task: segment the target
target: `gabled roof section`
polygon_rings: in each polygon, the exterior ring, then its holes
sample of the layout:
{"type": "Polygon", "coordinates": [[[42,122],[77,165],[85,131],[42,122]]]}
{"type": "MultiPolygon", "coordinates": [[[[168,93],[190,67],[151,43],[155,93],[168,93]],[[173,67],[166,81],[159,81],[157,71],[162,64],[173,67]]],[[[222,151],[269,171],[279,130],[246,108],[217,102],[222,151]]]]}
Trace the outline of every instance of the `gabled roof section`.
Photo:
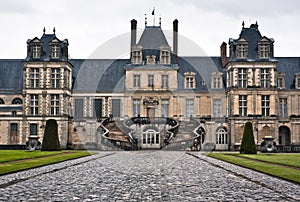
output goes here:
{"type": "Polygon", "coordinates": [[[163,32],[160,26],[146,26],[146,27],[144,30],[138,43],[140,45],[142,45],[143,49],[149,49],[156,50],[160,50],[160,46],[164,45],[169,46],[169,45],[163,32]]]}

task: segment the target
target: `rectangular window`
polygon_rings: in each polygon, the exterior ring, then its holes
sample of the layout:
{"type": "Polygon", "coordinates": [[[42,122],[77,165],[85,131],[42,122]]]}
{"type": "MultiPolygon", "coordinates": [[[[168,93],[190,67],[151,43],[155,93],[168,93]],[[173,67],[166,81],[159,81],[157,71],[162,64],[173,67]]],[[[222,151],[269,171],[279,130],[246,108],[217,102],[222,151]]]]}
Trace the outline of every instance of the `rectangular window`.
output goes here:
{"type": "Polygon", "coordinates": [[[260,79],[261,87],[264,88],[269,88],[270,86],[270,81],[271,83],[270,78],[270,69],[261,69],[260,79]]]}
{"type": "Polygon", "coordinates": [[[60,107],[59,95],[55,94],[56,95],[50,95],[51,99],[50,104],[50,110],[51,108],[50,113],[52,115],[59,115],[60,107]]]}
{"type": "Polygon", "coordinates": [[[259,44],[259,57],[262,58],[269,58],[270,52],[270,48],[269,44],[259,44]]]}
{"type": "Polygon", "coordinates": [[[213,87],[214,89],[218,89],[222,88],[221,81],[221,77],[213,77],[213,87]]]}
{"type": "Polygon", "coordinates": [[[51,58],[59,58],[60,56],[60,47],[57,45],[53,45],[51,48],[51,58]]]}
{"type": "Polygon", "coordinates": [[[37,128],[38,130],[37,125],[38,124],[30,124],[30,136],[37,136],[38,132],[37,134],[37,128]]]}
{"type": "Polygon", "coordinates": [[[168,88],[168,75],[162,75],[162,88],[168,88]]]}
{"type": "Polygon", "coordinates": [[[194,88],[194,77],[186,77],[186,88],[191,88],[189,89],[194,88]]]}
{"type": "Polygon", "coordinates": [[[18,124],[16,123],[11,123],[10,126],[10,135],[9,144],[18,144],[19,140],[18,142],[18,124]]]}
{"type": "Polygon", "coordinates": [[[283,78],[277,78],[277,87],[279,88],[283,88],[284,87],[283,82],[283,78]]]}
{"type": "Polygon", "coordinates": [[[213,117],[221,117],[221,100],[219,99],[214,99],[213,102],[213,117]]]}
{"type": "Polygon", "coordinates": [[[279,116],[282,117],[286,117],[288,116],[287,111],[287,98],[279,98],[279,116]]]}
{"type": "Polygon", "coordinates": [[[192,99],[187,99],[186,102],[186,116],[188,117],[192,117],[194,112],[194,100],[192,99]]]}
{"type": "Polygon", "coordinates": [[[94,110],[96,118],[98,119],[102,118],[102,99],[95,99],[94,102],[94,110]]]}
{"type": "Polygon", "coordinates": [[[34,94],[30,95],[30,115],[38,115],[38,95],[34,94]]]}
{"type": "Polygon", "coordinates": [[[32,57],[35,58],[40,58],[40,46],[38,45],[34,45],[32,48],[32,57]]]}
{"type": "Polygon", "coordinates": [[[60,88],[60,69],[56,68],[51,68],[51,87],[54,88],[60,88]]]}
{"type": "Polygon", "coordinates": [[[69,74],[70,76],[69,71],[65,70],[64,73],[64,88],[69,88],[69,74]]]}
{"type": "Polygon", "coordinates": [[[148,87],[153,87],[154,85],[154,75],[148,75],[148,87]]]}
{"type": "Polygon", "coordinates": [[[162,117],[168,117],[169,115],[169,100],[167,99],[162,99],[161,102],[161,113],[162,117]]]}
{"type": "Polygon", "coordinates": [[[75,120],[82,119],[83,117],[83,99],[75,99],[75,107],[74,114],[75,120]]]}
{"type": "Polygon", "coordinates": [[[133,75],[133,87],[140,87],[140,75],[133,75]]]}
{"type": "Polygon", "coordinates": [[[112,99],[112,115],[115,117],[120,117],[121,106],[120,99],[112,99]]]}
{"type": "Polygon", "coordinates": [[[140,99],[134,99],[133,102],[133,116],[136,117],[140,115],[141,102],[140,99]]]}
{"type": "Polygon", "coordinates": [[[238,87],[245,88],[247,87],[247,69],[245,68],[239,68],[238,71],[238,87]]]}
{"type": "Polygon", "coordinates": [[[297,78],[296,79],[297,84],[296,82],[296,88],[299,89],[300,89],[300,77],[299,77],[297,78]]]}
{"type": "Polygon", "coordinates": [[[239,95],[239,115],[242,116],[247,116],[247,95],[239,95]]]}
{"type": "Polygon", "coordinates": [[[262,116],[269,116],[270,114],[270,96],[268,95],[262,95],[262,116]]]}
{"type": "Polygon", "coordinates": [[[237,58],[239,58],[243,59],[247,58],[248,54],[248,45],[244,43],[240,43],[242,44],[238,44],[237,47],[237,58]]]}
{"type": "Polygon", "coordinates": [[[132,60],[133,64],[141,64],[141,51],[133,51],[133,62],[132,60]]]}
{"type": "Polygon", "coordinates": [[[39,88],[40,80],[40,75],[39,68],[30,68],[29,76],[30,80],[30,87],[33,88],[39,88]]]}
{"type": "Polygon", "coordinates": [[[160,63],[163,64],[169,64],[169,52],[167,51],[161,51],[161,59],[160,63]]]}

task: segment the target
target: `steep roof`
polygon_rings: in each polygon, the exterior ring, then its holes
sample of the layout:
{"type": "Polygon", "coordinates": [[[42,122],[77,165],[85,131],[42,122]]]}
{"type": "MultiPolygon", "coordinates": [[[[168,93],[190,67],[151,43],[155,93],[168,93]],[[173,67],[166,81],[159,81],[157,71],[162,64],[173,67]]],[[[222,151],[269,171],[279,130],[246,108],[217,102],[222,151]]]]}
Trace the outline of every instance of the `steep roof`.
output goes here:
{"type": "Polygon", "coordinates": [[[160,26],[147,26],[144,30],[138,43],[138,44],[143,46],[143,49],[147,49],[158,50],[161,45],[165,45],[169,46],[169,45],[163,32],[160,26]]]}
{"type": "Polygon", "coordinates": [[[285,75],[284,79],[285,81],[285,89],[291,90],[289,89],[295,89],[295,77],[296,73],[300,73],[300,57],[276,57],[277,61],[278,59],[277,68],[277,72],[280,73],[284,73],[285,75]]]}
{"type": "Polygon", "coordinates": [[[0,93],[3,94],[10,94],[21,93],[23,88],[23,60],[19,59],[1,59],[0,62],[0,93]]]}

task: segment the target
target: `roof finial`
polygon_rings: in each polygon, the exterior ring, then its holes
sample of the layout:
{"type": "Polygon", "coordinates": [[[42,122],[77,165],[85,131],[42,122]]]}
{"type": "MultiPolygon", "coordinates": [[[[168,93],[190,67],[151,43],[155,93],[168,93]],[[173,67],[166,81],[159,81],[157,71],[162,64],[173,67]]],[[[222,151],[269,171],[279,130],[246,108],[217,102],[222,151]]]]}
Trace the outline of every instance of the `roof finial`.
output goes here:
{"type": "Polygon", "coordinates": [[[258,23],[257,20],[255,26],[256,24],[256,28],[258,28],[258,23]]]}
{"type": "Polygon", "coordinates": [[[54,35],[56,31],[56,30],[54,26],[53,31],[54,35]]]}
{"type": "Polygon", "coordinates": [[[46,30],[44,26],[43,30],[43,34],[45,34],[46,30]]]}
{"type": "Polygon", "coordinates": [[[147,14],[145,14],[145,28],[147,25],[147,14]]]}
{"type": "Polygon", "coordinates": [[[243,29],[245,25],[245,24],[243,19],[242,26],[243,29]]]}

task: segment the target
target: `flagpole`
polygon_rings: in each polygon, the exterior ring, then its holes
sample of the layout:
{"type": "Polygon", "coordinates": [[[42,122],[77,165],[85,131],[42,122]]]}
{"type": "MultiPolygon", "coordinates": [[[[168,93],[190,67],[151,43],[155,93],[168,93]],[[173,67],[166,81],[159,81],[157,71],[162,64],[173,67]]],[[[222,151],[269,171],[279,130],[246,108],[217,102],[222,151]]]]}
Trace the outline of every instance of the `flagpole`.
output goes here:
{"type": "Polygon", "coordinates": [[[155,7],[153,7],[152,16],[153,14],[153,26],[155,26],[155,7]]]}

